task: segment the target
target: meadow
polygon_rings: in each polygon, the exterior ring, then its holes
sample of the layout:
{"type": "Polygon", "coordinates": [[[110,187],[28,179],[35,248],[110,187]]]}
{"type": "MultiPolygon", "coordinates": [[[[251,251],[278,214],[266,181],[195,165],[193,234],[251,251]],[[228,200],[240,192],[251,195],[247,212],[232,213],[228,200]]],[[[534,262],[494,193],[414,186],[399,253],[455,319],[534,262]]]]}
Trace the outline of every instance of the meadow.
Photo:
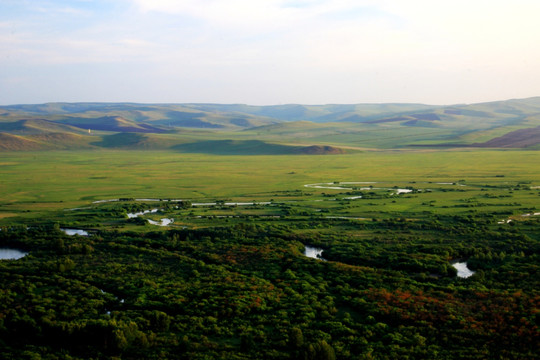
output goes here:
{"type": "Polygon", "coordinates": [[[58,209],[87,205],[94,201],[115,198],[149,198],[182,199],[193,201],[208,199],[223,199],[268,201],[275,192],[283,191],[308,190],[303,185],[313,183],[339,181],[382,182],[402,186],[416,182],[454,182],[465,180],[472,184],[509,184],[521,182],[537,185],[540,178],[540,155],[537,151],[471,150],[427,151],[373,151],[341,155],[236,156],[192,154],[158,151],[109,150],[105,151],[74,151],[18,152],[0,153],[1,170],[0,197],[2,213],[26,210],[32,212],[47,208],[58,209]]]}

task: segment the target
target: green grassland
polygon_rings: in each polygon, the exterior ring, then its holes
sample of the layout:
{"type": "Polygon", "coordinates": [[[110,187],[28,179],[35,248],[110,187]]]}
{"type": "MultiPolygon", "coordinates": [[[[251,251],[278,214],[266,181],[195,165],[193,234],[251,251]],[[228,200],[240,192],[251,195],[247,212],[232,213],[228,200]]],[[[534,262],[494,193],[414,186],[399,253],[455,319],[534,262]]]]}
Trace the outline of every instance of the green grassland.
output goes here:
{"type": "MultiPolygon", "coordinates": [[[[282,192],[300,192],[318,197],[323,193],[343,198],[348,191],[307,188],[306,184],[333,182],[377,182],[376,188],[411,187],[425,192],[413,195],[403,195],[395,204],[386,199],[373,200],[368,207],[363,205],[366,201],[349,201],[353,209],[337,213],[369,218],[379,213],[411,213],[422,211],[452,212],[457,210],[452,207],[467,199],[478,197],[476,201],[482,203],[482,210],[495,210],[489,205],[493,199],[481,200],[495,188],[499,192],[520,184],[534,187],[540,185],[540,153],[533,151],[478,150],[456,151],[370,151],[337,155],[241,155],[235,156],[195,154],[158,151],[131,151],[127,150],[20,152],[0,153],[1,172],[0,213],[18,214],[17,218],[39,217],[49,209],[65,209],[92,205],[94,201],[123,198],[183,199],[200,203],[208,200],[261,201],[280,200],[282,192]],[[446,183],[464,182],[462,187],[437,184],[446,183]],[[432,201],[429,206],[421,205],[432,201]]],[[[520,208],[534,208],[539,198],[517,190],[506,203],[519,203],[519,206],[509,206],[512,212],[518,213],[520,208]]],[[[4,217],[0,222],[7,223],[16,219],[4,217]]]]}

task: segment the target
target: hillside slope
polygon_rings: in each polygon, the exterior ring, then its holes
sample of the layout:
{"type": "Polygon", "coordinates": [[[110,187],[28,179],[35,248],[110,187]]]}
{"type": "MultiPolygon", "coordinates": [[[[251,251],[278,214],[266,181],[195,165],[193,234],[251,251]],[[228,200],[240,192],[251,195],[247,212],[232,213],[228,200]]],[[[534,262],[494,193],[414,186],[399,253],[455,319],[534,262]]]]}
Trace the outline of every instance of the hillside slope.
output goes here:
{"type": "Polygon", "coordinates": [[[540,126],[533,128],[527,128],[513,131],[501,136],[482,143],[473,144],[474,146],[481,147],[489,147],[512,148],[524,148],[534,146],[540,144],[540,126]]]}
{"type": "MultiPolygon", "coordinates": [[[[97,147],[127,147],[135,149],[165,149],[173,147],[187,151],[200,151],[205,146],[226,145],[224,149],[233,153],[253,151],[251,146],[255,146],[255,152],[262,145],[253,143],[218,143],[214,141],[257,141],[265,143],[263,153],[280,153],[291,149],[273,148],[267,144],[297,144],[301,146],[323,144],[338,147],[396,149],[413,146],[432,147],[470,146],[501,147],[529,147],[537,145],[537,129],[540,125],[540,97],[473,104],[462,104],[446,106],[436,106],[419,104],[350,104],[308,105],[294,104],[267,106],[255,106],[239,104],[147,104],[125,103],[53,103],[33,105],[0,106],[0,132],[26,137],[22,140],[42,142],[47,146],[55,147],[54,141],[61,147],[76,148],[78,140],[82,147],[89,147],[89,142],[84,138],[61,136],[44,136],[48,134],[86,135],[90,130],[97,137],[90,141],[97,147]],[[126,136],[111,136],[115,134],[165,134],[166,138],[126,136]],[[44,135],[40,138],[29,138],[35,135],[44,135]]],[[[5,145],[3,149],[25,147],[5,145]]],[[[214,151],[210,148],[202,152],[214,151]]]]}
{"type": "Polygon", "coordinates": [[[21,151],[40,150],[46,148],[43,144],[30,140],[20,136],[0,132],[0,150],[5,151],[21,151]]]}
{"type": "Polygon", "coordinates": [[[93,118],[69,118],[62,120],[62,122],[75,127],[83,129],[96,130],[100,131],[121,132],[144,133],[163,133],[167,131],[159,127],[153,126],[145,123],[132,121],[119,116],[103,116],[105,117],[93,118]]]}
{"type": "Polygon", "coordinates": [[[24,119],[11,122],[0,122],[0,131],[15,134],[26,135],[52,133],[50,132],[61,133],[84,133],[85,131],[76,127],[44,119],[24,119]]]}

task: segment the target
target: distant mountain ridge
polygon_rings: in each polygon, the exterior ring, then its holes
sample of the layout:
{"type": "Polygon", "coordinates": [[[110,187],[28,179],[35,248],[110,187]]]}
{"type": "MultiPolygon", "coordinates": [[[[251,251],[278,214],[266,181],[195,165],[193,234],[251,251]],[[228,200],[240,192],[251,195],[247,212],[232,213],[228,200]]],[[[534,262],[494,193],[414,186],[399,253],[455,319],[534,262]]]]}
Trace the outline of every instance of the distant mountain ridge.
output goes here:
{"type": "Polygon", "coordinates": [[[398,103],[364,104],[341,104],[311,105],[293,104],[260,106],[240,104],[185,103],[173,104],[129,103],[57,103],[0,106],[0,111],[4,111],[0,118],[10,115],[53,116],[58,120],[67,119],[75,114],[86,117],[115,116],[119,116],[129,121],[144,122],[159,122],[167,125],[167,121],[205,120],[212,124],[231,125],[230,120],[253,120],[258,120],[263,123],[246,123],[238,126],[243,127],[258,126],[270,123],[289,121],[333,122],[340,121],[365,122],[381,120],[388,118],[403,116],[421,116],[425,113],[429,113],[452,116],[491,117],[495,114],[516,115],[533,112],[540,112],[540,97],[500,101],[472,104],[448,105],[450,106],[398,103]]]}
{"type": "MultiPolygon", "coordinates": [[[[308,120],[314,122],[352,121],[355,116],[357,120],[365,121],[398,114],[433,109],[438,106],[418,104],[345,104],[311,105],[292,104],[260,106],[237,104],[198,104],[194,103],[174,104],[103,103],[48,103],[44,104],[0,106],[0,109],[12,114],[25,114],[31,116],[55,116],[58,120],[67,119],[76,114],[87,117],[95,117],[99,114],[105,114],[109,116],[120,116],[128,120],[135,121],[151,122],[158,121],[163,124],[186,121],[196,119],[213,124],[230,125],[243,127],[258,126],[275,122],[308,120]]],[[[209,127],[207,126],[185,126],[189,127],[209,127]]]]}
{"type": "MultiPolygon", "coordinates": [[[[80,103],[55,103],[0,106],[0,131],[6,144],[1,150],[17,150],[43,148],[76,148],[78,140],[83,148],[118,146],[143,149],[172,148],[192,150],[186,143],[197,142],[197,152],[210,132],[215,132],[211,139],[234,140],[258,140],[270,143],[300,143],[306,146],[320,146],[312,149],[311,153],[341,153],[337,150],[324,150],[324,146],[370,148],[400,148],[409,146],[438,147],[444,146],[517,147],[540,148],[538,129],[540,125],[540,97],[446,106],[436,105],[394,103],[380,104],[342,104],[310,105],[294,104],[259,106],[240,104],[200,104],[102,103],[98,102],[80,103]],[[119,133],[147,134],[143,137],[110,136],[119,133]]],[[[241,150],[233,150],[229,144],[227,151],[237,152],[241,150]]]]}

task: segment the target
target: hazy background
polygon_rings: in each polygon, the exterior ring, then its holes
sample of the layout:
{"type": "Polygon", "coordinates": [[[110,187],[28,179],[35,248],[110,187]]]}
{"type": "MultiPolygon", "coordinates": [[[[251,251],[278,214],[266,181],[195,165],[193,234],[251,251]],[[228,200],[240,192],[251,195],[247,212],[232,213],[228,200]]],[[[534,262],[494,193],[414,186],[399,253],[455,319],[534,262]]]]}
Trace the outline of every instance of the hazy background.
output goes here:
{"type": "Polygon", "coordinates": [[[42,1],[0,0],[0,104],[35,103],[59,101],[205,102],[263,104],[301,103],[308,104],[384,102],[417,102],[433,104],[469,103],[540,95],[540,2],[536,0],[454,0],[450,1],[396,0],[191,0],[46,0],[42,1]]]}

